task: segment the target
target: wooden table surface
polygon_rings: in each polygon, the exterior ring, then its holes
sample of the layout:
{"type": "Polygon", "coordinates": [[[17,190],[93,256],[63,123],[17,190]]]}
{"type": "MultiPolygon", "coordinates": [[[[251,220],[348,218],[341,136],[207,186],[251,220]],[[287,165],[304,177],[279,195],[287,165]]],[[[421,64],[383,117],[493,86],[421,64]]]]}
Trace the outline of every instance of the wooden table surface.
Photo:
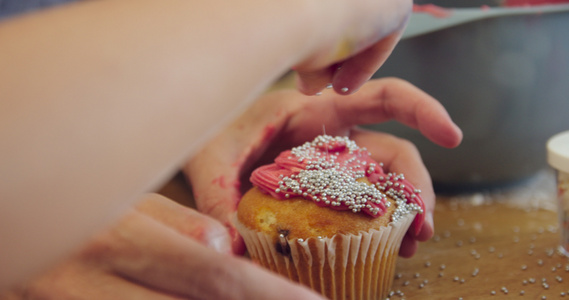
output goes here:
{"type": "Polygon", "coordinates": [[[556,252],[559,237],[556,212],[540,209],[528,210],[506,204],[496,203],[477,205],[459,202],[439,197],[435,213],[435,223],[436,233],[433,239],[420,245],[418,252],[412,259],[399,259],[393,289],[401,291],[405,297],[395,296],[391,299],[500,299],[505,298],[534,299],[558,299],[564,297],[569,298],[569,261],[556,252]]]}
{"type": "MultiPolygon", "coordinates": [[[[438,196],[435,212],[435,237],[429,241],[420,244],[418,252],[413,258],[407,259],[399,258],[391,299],[565,299],[569,299],[569,260],[556,252],[559,239],[557,215],[553,210],[531,205],[514,205],[507,201],[479,201],[481,197],[468,198],[438,196]]],[[[192,205],[191,194],[182,177],[178,175],[161,189],[161,193],[184,204],[192,205]]]]}

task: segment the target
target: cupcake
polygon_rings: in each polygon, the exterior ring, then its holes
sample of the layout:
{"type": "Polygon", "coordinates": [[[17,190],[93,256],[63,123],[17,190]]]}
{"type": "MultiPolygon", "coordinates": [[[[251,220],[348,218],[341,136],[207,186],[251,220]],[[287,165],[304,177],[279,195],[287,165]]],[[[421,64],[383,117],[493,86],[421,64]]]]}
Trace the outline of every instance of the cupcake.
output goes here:
{"type": "Polygon", "coordinates": [[[293,149],[282,152],[273,163],[256,169],[251,176],[253,187],[241,198],[234,224],[244,239],[250,258],[264,267],[309,287],[330,299],[341,300],[384,299],[390,290],[401,241],[409,227],[413,226],[412,230],[417,230],[422,226],[424,206],[418,191],[400,174],[384,173],[381,165],[374,161],[367,150],[345,137],[335,137],[324,135],[293,149]]]}

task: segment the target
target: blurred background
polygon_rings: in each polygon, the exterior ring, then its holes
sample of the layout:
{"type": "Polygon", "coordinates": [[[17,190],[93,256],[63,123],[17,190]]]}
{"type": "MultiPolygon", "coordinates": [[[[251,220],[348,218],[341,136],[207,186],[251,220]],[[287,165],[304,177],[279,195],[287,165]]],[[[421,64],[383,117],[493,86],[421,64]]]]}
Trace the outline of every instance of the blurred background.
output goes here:
{"type": "Polygon", "coordinates": [[[542,170],[547,169],[545,143],[553,134],[569,129],[569,10],[569,0],[551,0],[547,3],[543,0],[526,1],[518,0],[499,1],[465,0],[416,0],[416,8],[403,38],[385,64],[373,77],[395,76],[409,81],[438,99],[446,108],[464,133],[464,141],[458,148],[448,150],[435,145],[421,136],[419,132],[392,122],[369,126],[373,129],[390,132],[413,141],[420,150],[438,193],[474,192],[518,185],[530,179],[542,170]]]}

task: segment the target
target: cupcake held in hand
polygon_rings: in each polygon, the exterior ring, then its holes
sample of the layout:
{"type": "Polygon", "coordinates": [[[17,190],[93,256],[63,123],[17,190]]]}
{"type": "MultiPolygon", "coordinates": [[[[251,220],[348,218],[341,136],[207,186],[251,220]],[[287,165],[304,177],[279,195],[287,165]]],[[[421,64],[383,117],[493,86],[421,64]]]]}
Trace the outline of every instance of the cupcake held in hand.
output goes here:
{"type": "Polygon", "coordinates": [[[251,179],[254,187],[243,196],[239,204],[235,224],[243,238],[251,258],[266,268],[307,286],[333,300],[348,299],[354,300],[385,299],[391,287],[396,261],[403,236],[413,223],[413,230],[419,230],[424,220],[424,206],[418,191],[400,174],[384,173],[381,165],[374,161],[366,149],[358,147],[355,142],[345,137],[334,137],[323,135],[313,141],[281,153],[272,164],[260,167],[253,172],[251,179]]]}

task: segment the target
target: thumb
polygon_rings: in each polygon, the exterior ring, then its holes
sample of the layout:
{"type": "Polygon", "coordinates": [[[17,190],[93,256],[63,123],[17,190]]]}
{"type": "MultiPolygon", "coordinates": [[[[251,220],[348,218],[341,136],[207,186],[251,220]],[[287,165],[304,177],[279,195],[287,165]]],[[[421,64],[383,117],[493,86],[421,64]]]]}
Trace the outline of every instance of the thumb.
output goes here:
{"type": "Polygon", "coordinates": [[[194,193],[196,205],[198,210],[220,221],[226,228],[229,234],[231,246],[233,253],[241,255],[245,253],[245,246],[242,238],[232,223],[232,219],[236,211],[242,194],[239,191],[237,178],[228,175],[227,181],[234,181],[234,187],[229,187],[225,185],[226,180],[223,175],[213,179],[209,185],[195,184],[194,193]]]}
{"type": "Polygon", "coordinates": [[[236,167],[229,164],[225,165],[221,162],[224,160],[220,157],[220,161],[214,161],[216,157],[209,153],[205,152],[197,155],[185,166],[184,171],[190,184],[191,184],[197,209],[201,212],[210,216],[222,223],[226,228],[230,236],[231,242],[231,247],[233,252],[240,255],[245,252],[245,247],[242,239],[232,224],[231,219],[235,212],[241,195],[239,188],[240,184],[236,172],[236,167]]]}
{"type": "Polygon", "coordinates": [[[183,206],[161,195],[155,194],[148,194],[142,200],[138,202],[135,208],[140,212],[175,230],[185,236],[193,238],[202,244],[221,253],[230,253],[232,249],[230,243],[230,237],[227,231],[221,223],[188,207],[183,206]]]}
{"type": "Polygon", "coordinates": [[[278,94],[273,96],[266,96],[257,102],[232,123],[206,144],[185,166],[183,170],[192,188],[196,204],[198,210],[213,217],[221,222],[227,227],[232,238],[233,251],[237,254],[243,254],[245,249],[243,241],[231,222],[232,217],[236,211],[241,195],[241,184],[242,174],[258,160],[284,125],[288,115],[285,108],[291,104],[275,105],[284,98],[278,94]]]}

